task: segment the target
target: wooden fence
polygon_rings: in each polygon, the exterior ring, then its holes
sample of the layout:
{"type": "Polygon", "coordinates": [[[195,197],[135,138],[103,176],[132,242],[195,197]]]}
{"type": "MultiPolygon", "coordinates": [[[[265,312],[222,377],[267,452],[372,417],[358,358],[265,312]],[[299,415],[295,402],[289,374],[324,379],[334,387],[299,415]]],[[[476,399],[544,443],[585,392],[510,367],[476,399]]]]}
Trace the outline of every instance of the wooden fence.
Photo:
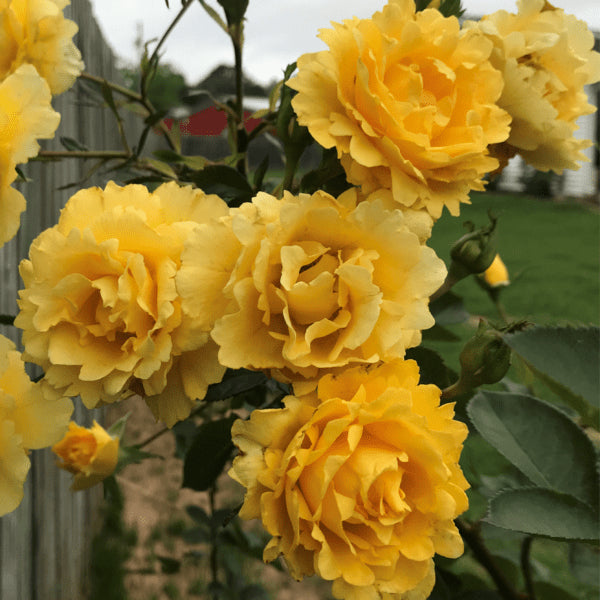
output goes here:
{"type": "MultiPolygon", "coordinates": [[[[72,493],[69,488],[71,476],[59,470],[49,449],[31,453],[32,465],[26,482],[24,499],[16,511],[0,519],[0,600],[81,600],[86,597],[89,580],[89,553],[101,492],[98,488],[85,492],[72,493]]],[[[62,190],[58,188],[81,179],[93,163],[71,158],[54,163],[31,162],[22,169],[32,181],[20,187],[27,201],[27,211],[22,217],[20,230],[15,238],[0,248],[0,311],[4,314],[16,314],[17,291],[21,287],[18,272],[19,261],[27,256],[30,243],[43,230],[55,224],[61,208],[77,188],[62,190]]],[[[79,80],[72,89],[53,100],[53,106],[61,115],[61,123],[54,139],[41,145],[47,150],[64,150],[58,139],[63,136],[75,139],[95,150],[122,150],[113,114],[91,92],[90,84],[79,80]]],[[[91,6],[88,0],[74,0],[64,13],[80,26],[75,41],[82,53],[86,72],[114,81],[118,79],[115,59],[93,18],[91,6]]],[[[77,404],[73,418],[80,424],[90,425],[93,418],[99,419],[99,411],[87,411],[77,404]]],[[[18,332],[13,328],[0,325],[0,332],[19,343],[18,332]]],[[[109,176],[97,173],[88,185],[104,185],[109,176]]],[[[126,117],[126,129],[132,131],[139,127],[136,117],[126,117]]]]}

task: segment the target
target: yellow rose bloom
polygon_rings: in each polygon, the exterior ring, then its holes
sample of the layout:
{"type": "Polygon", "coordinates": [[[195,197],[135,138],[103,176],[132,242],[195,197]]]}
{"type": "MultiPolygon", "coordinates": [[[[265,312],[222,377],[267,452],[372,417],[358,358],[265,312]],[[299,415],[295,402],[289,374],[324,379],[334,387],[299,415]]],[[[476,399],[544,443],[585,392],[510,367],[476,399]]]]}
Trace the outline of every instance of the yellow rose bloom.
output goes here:
{"type": "Polygon", "coordinates": [[[581,116],[596,110],[589,102],[583,86],[600,80],[600,54],[593,51],[594,37],[583,22],[542,0],[518,0],[518,15],[502,10],[485,17],[478,23],[467,23],[466,27],[479,30],[495,44],[490,61],[503,73],[505,85],[498,103],[513,116],[509,139],[493,151],[505,164],[510,157],[517,153],[538,170],[562,173],[564,168],[579,169],[578,162],[588,160],[582,152],[592,142],[574,138],[573,133],[578,127],[575,121],[581,116]]]}
{"type": "Polygon", "coordinates": [[[460,202],[468,202],[469,190],[483,190],[482,176],[498,167],[497,161],[488,155],[488,145],[504,141],[508,137],[510,116],[495,104],[502,90],[502,76],[488,61],[493,45],[477,31],[461,32],[458,20],[431,8],[416,12],[413,0],[392,0],[370,19],[355,18],[321,31],[319,36],[330,49],[326,51],[304,55],[298,59],[298,75],[287,84],[299,92],[292,101],[299,123],[306,126],[317,142],[325,148],[335,147],[350,182],[361,186],[366,195],[379,188],[392,189],[393,199],[403,207],[424,208],[436,219],[440,216],[445,205],[453,215],[458,215],[460,202]]]}
{"type": "Polygon", "coordinates": [[[20,503],[23,497],[23,487],[30,465],[27,451],[49,446],[60,439],[66,429],[73,407],[69,399],[60,397],[53,400],[44,396],[41,385],[31,382],[25,371],[24,364],[12,341],[0,335],[0,516],[13,511],[20,503]]]}
{"type": "Polygon", "coordinates": [[[210,233],[199,229],[189,240],[177,278],[184,313],[213,322],[212,336],[219,346],[219,362],[227,367],[271,370],[272,377],[296,383],[315,379],[325,370],[342,368],[351,363],[373,362],[404,356],[405,349],[420,344],[421,330],[432,326],[434,321],[428,309],[429,296],[444,282],[446,267],[432,249],[420,243],[418,236],[410,230],[402,211],[385,209],[381,201],[358,202],[357,189],[349,189],[337,199],[323,191],[295,196],[287,192],[281,200],[261,192],[251,202],[231,210],[228,218],[210,226],[210,233]]]}
{"type": "Polygon", "coordinates": [[[465,491],[469,487],[458,464],[467,426],[453,419],[453,404],[440,405],[440,390],[434,385],[419,385],[419,370],[416,362],[399,360],[374,366],[352,367],[336,376],[326,375],[319,381],[318,390],[302,397],[287,396],[284,409],[255,410],[248,421],[235,421],[231,436],[240,453],[228,474],[248,489],[239,516],[244,519],[260,518],[267,531],[273,536],[264,551],[264,561],[271,561],[282,555],[295,579],[314,574],[333,582],[333,596],[350,600],[377,598],[423,600],[429,596],[434,583],[432,556],[437,553],[454,559],[463,553],[463,542],[452,520],[469,507],[465,491]]]}
{"type": "Polygon", "coordinates": [[[0,246],[11,239],[16,233],[20,224],[20,215],[25,209],[25,200],[22,194],[11,186],[17,176],[15,168],[18,163],[25,163],[30,158],[37,155],[39,149],[38,138],[52,138],[60,121],[60,115],[52,109],[50,92],[46,83],[31,65],[24,65],[0,83],[0,246]]]}
{"type": "Polygon", "coordinates": [[[87,489],[97,484],[113,473],[118,461],[119,438],[114,438],[94,420],[92,428],[82,427],[73,422],[69,422],[69,429],[63,438],[52,447],[52,451],[62,460],[57,466],[72,473],[74,477],[71,489],[75,491],[87,489]]]}
{"type": "Polygon", "coordinates": [[[508,271],[499,254],[496,255],[492,263],[480,276],[490,288],[494,288],[506,286],[510,285],[510,280],[508,271]]]}
{"type": "Polygon", "coordinates": [[[0,0],[0,81],[6,77],[24,63],[32,64],[47,82],[54,96],[69,89],[84,68],[80,53],[71,38],[78,32],[78,26],[71,20],[64,18],[63,9],[70,4],[69,0],[0,0]]]}
{"type": "Polygon", "coordinates": [[[27,359],[42,366],[49,384],[71,396],[80,395],[87,408],[119,400],[133,393],[143,395],[156,416],[169,426],[188,416],[196,399],[204,397],[208,384],[221,380],[224,369],[217,363],[217,348],[209,339],[208,331],[182,314],[181,301],[175,283],[184,242],[202,222],[227,213],[227,206],[220,198],[189,187],[180,187],[172,182],[160,186],[152,194],[142,185],[118,186],[111,182],[105,188],[82,189],[72,197],[62,211],[57,225],[43,232],[30,246],[30,259],[21,262],[20,271],[25,287],[19,294],[20,311],[14,324],[23,329],[23,342],[27,359]]]}

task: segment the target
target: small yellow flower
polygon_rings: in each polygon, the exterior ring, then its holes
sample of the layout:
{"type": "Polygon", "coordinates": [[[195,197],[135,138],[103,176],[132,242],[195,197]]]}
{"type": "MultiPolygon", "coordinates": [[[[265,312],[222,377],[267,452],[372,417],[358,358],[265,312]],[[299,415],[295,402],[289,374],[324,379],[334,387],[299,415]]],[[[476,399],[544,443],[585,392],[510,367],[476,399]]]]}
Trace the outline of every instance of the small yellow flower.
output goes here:
{"type": "Polygon", "coordinates": [[[196,399],[204,397],[208,385],[220,380],[225,369],[217,362],[217,347],[209,338],[208,328],[182,314],[181,301],[175,282],[185,241],[202,222],[227,213],[227,206],[220,198],[189,187],[180,187],[173,182],[161,185],[152,194],[142,185],[118,186],[111,182],[104,188],[83,189],[73,196],[62,211],[58,224],[42,233],[30,246],[30,259],[21,262],[20,271],[25,287],[20,293],[20,311],[14,324],[23,329],[23,342],[27,359],[42,366],[50,385],[70,396],[80,395],[87,408],[119,400],[134,393],[143,395],[157,418],[170,426],[189,415],[196,399]]]}
{"type": "Polygon", "coordinates": [[[69,399],[60,397],[53,399],[44,395],[42,386],[31,381],[26,373],[20,353],[16,351],[14,343],[0,335],[0,516],[12,511],[20,504],[23,496],[23,487],[30,465],[28,450],[47,447],[59,440],[66,429],[73,407],[69,399]]]}
{"type": "Polygon", "coordinates": [[[0,81],[25,63],[32,64],[47,82],[54,96],[69,89],[84,68],[80,53],[71,38],[78,32],[78,26],[71,20],[64,18],[63,9],[70,4],[69,0],[0,0],[0,81]]]}
{"type": "Polygon", "coordinates": [[[492,263],[481,276],[487,285],[491,288],[496,288],[510,285],[510,280],[508,271],[499,254],[496,255],[492,263]]]}
{"type": "Polygon", "coordinates": [[[576,139],[573,134],[578,127],[575,121],[581,116],[593,112],[596,108],[588,102],[584,86],[600,80],[600,54],[593,51],[594,37],[585,23],[542,0],[518,0],[518,15],[502,10],[485,17],[478,23],[466,22],[467,29],[480,31],[495,44],[490,60],[503,74],[504,87],[497,104],[510,113],[512,120],[510,135],[507,141],[491,151],[505,164],[510,157],[517,153],[536,169],[561,173],[565,168],[578,170],[580,161],[588,160],[581,151],[592,143],[588,140],[576,139]]]}
{"type": "Polygon", "coordinates": [[[350,600],[377,598],[423,600],[429,596],[434,583],[433,554],[455,558],[463,554],[463,542],[452,520],[467,509],[466,482],[458,463],[467,427],[454,419],[453,404],[440,405],[440,390],[432,385],[419,385],[419,370],[416,362],[397,360],[375,366],[352,367],[336,376],[327,375],[320,380],[317,391],[303,396],[287,396],[284,409],[255,410],[248,421],[235,421],[231,436],[240,453],[228,474],[248,489],[239,516],[244,519],[260,518],[272,538],[264,550],[264,561],[271,561],[282,555],[295,579],[315,574],[333,582],[333,596],[350,600]]]}
{"type": "Polygon", "coordinates": [[[71,489],[75,491],[87,489],[97,484],[113,473],[118,461],[119,438],[113,438],[95,421],[90,429],[82,427],[73,422],[69,422],[69,428],[63,439],[53,446],[52,451],[63,461],[57,465],[75,475],[71,489]]]}
{"type": "Polygon", "coordinates": [[[17,176],[15,169],[17,164],[26,162],[30,158],[36,156],[39,150],[38,138],[52,138],[60,121],[60,115],[52,109],[50,92],[46,83],[31,65],[23,65],[0,83],[0,246],[12,238],[17,232],[20,222],[20,215],[25,209],[25,200],[22,194],[11,186],[17,176]]]}
{"type": "Polygon", "coordinates": [[[380,188],[391,189],[396,203],[403,207],[427,210],[435,219],[440,216],[445,205],[453,215],[458,215],[460,202],[468,202],[468,191],[483,189],[482,176],[498,167],[498,161],[488,155],[488,145],[504,141],[508,137],[510,116],[495,104],[502,90],[502,76],[488,61],[493,45],[477,31],[461,32],[457,17],[445,17],[435,8],[416,12],[413,0],[390,0],[384,8],[370,19],[351,19],[322,30],[319,36],[330,48],[326,51],[304,55],[298,59],[298,75],[287,84],[299,92],[291,102],[300,124],[306,126],[319,144],[326,148],[335,147],[350,182],[361,187],[365,195],[380,188]]]}
{"type": "Polygon", "coordinates": [[[189,238],[177,279],[184,314],[196,319],[205,319],[205,327],[213,323],[212,336],[219,346],[219,362],[231,368],[269,369],[273,377],[296,383],[315,381],[325,370],[342,368],[351,363],[372,362],[404,356],[405,349],[420,344],[422,330],[435,324],[428,309],[429,297],[443,282],[446,274],[445,266],[432,249],[421,243],[401,210],[386,210],[381,200],[357,202],[359,196],[355,188],[336,198],[324,192],[294,196],[287,192],[281,200],[261,192],[251,202],[231,210],[229,217],[199,229],[189,238]]]}

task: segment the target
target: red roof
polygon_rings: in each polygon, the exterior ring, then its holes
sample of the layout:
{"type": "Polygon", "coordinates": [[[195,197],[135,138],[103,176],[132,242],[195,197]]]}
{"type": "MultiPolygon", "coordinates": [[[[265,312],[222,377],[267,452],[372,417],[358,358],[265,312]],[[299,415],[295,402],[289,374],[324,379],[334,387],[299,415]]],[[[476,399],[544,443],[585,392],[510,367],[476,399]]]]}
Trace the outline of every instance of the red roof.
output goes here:
{"type": "MultiPolygon", "coordinates": [[[[207,108],[179,121],[180,130],[183,135],[198,136],[219,136],[227,126],[227,120],[225,112],[213,106],[207,108]]],[[[247,131],[251,132],[262,120],[251,117],[251,111],[244,111],[244,124],[247,131]]],[[[172,128],[174,119],[169,118],[163,119],[169,130],[172,128]]]]}

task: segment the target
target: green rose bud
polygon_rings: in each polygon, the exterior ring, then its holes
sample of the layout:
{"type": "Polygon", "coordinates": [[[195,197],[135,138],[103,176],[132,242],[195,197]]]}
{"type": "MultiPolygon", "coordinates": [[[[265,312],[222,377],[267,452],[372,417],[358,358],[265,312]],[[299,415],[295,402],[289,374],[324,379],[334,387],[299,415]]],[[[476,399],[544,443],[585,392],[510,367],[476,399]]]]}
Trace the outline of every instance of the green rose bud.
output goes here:
{"type": "Polygon", "coordinates": [[[472,223],[468,222],[465,225],[470,228],[470,232],[464,235],[455,242],[451,248],[450,255],[452,260],[449,271],[450,275],[457,281],[471,274],[476,274],[484,272],[492,263],[497,253],[495,241],[495,233],[496,219],[490,215],[491,224],[486,227],[475,229],[472,223]]]}
{"type": "Polygon", "coordinates": [[[460,380],[467,388],[473,388],[483,384],[490,384],[498,382],[504,377],[510,366],[511,350],[505,343],[500,332],[491,327],[481,320],[475,336],[468,341],[462,351],[459,358],[462,370],[461,371],[460,380]]]}

